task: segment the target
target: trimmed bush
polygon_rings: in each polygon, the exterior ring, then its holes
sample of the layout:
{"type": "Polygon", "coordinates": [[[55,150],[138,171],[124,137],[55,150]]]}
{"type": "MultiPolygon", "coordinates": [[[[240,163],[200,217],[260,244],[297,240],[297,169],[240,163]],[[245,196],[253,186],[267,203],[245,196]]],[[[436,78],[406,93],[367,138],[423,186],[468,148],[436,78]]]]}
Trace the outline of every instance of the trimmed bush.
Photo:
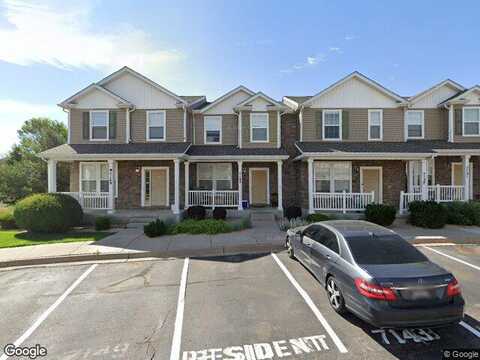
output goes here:
{"type": "Polygon", "coordinates": [[[68,195],[62,194],[34,194],[18,202],[15,207],[14,212],[14,217],[18,226],[32,232],[42,232],[46,233],[65,232],[73,227],[81,224],[83,217],[83,212],[81,207],[77,200],[68,195]]]}
{"type": "Polygon", "coordinates": [[[284,216],[289,220],[297,218],[301,218],[302,214],[302,211],[300,207],[296,206],[289,206],[285,209],[284,214],[284,216]]]}
{"type": "Polygon", "coordinates": [[[381,204],[368,204],[365,209],[365,219],[370,222],[383,226],[387,226],[391,225],[394,221],[396,216],[396,210],[393,206],[381,204]]]}
{"type": "Polygon", "coordinates": [[[186,212],[186,218],[189,219],[201,220],[205,219],[206,215],[206,211],[205,207],[201,206],[191,206],[193,207],[189,207],[186,212]]]}
{"type": "Polygon", "coordinates": [[[224,208],[223,208],[217,207],[219,208],[214,208],[212,215],[214,219],[219,220],[225,220],[227,216],[227,210],[224,208]]]}
{"type": "Polygon", "coordinates": [[[319,222],[324,221],[330,220],[331,218],[331,217],[325,214],[319,213],[313,213],[315,214],[310,214],[306,217],[306,221],[309,223],[319,222]]]}
{"type": "Polygon", "coordinates": [[[7,208],[3,209],[0,209],[0,227],[5,230],[16,229],[17,229],[17,225],[13,214],[13,209],[11,208],[7,208]]]}
{"type": "Polygon", "coordinates": [[[111,220],[109,217],[105,216],[100,216],[95,219],[95,229],[98,231],[107,230],[111,228],[111,220]]]}
{"type": "Polygon", "coordinates": [[[472,202],[454,202],[446,204],[447,214],[447,224],[464,225],[480,225],[480,202],[470,201],[472,202]]]}
{"type": "Polygon", "coordinates": [[[188,219],[180,222],[173,227],[172,233],[177,234],[185,233],[192,234],[210,234],[210,235],[222,233],[227,233],[233,231],[233,227],[226,222],[222,220],[208,219],[202,220],[198,220],[188,219]]]}
{"type": "Polygon", "coordinates": [[[430,228],[442,228],[446,224],[447,218],[447,211],[446,207],[441,204],[431,201],[414,201],[409,204],[409,215],[408,220],[410,224],[421,227],[430,228]]]}
{"type": "Polygon", "coordinates": [[[153,221],[148,224],[144,226],[144,234],[149,237],[156,237],[161,236],[167,233],[168,228],[166,224],[162,221],[158,219],[154,221],[153,221]]]}

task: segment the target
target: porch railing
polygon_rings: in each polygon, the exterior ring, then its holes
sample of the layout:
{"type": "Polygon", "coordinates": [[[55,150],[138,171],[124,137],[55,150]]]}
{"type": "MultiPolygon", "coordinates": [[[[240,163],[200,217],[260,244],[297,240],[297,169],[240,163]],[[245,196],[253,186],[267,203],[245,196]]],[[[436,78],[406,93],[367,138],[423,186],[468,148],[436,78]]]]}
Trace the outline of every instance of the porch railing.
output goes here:
{"type": "MultiPolygon", "coordinates": [[[[434,201],[439,203],[444,202],[465,201],[465,195],[463,186],[446,185],[432,185],[427,187],[427,200],[434,201]]],[[[414,187],[414,192],[408,193],[402,191],[400,195],[400,213],[405,213],[408,209],[408,204],[413,201],[417,201],[422,200],[422,194],[419,187],[414,187]]]]}
{"type": "Polygon", "coordinates": [[[366,193],[349,193],[345,192],[339,193],[327,193],[317,192],[313,194],[313,206],[314,210],[330,210],[341,211],[345,214],[348,211],[363,211],[368,204],[374,202],[374,192],[366,193]]]}
{"type": "Polygon", "coordinates": [[[190,190],[188,193],[188,206],[192,206],[199,205],[207,207],[238,207],[239,203],[239,195],[238,191],[230,190],[190,190]]]}
{"type": "Polygon", "coordinates": [[[69,195],[75,198],[79,202],[83,209],[94,210],[105,210],[110,209],[109,204],[109,192],[63,192],[61,193],[69,195]]]}

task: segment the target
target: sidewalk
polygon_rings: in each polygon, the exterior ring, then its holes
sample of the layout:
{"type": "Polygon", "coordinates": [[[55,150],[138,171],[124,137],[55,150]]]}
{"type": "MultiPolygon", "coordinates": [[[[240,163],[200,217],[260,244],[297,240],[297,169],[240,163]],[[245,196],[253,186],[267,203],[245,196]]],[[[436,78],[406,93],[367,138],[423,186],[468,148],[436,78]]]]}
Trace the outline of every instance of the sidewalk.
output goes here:
{"type": "Polygon", "coordinates": [[[252,228],[237,232],[215,235],[190,235],[186,234],[171,236],[164,236],[156,238],[149,238],[144,235],[142,229],[123,229],[97,242],[84,242],[31,246],[12,248],[0,249],[0,267],[6,267],[54,263],[78,261],[87,261],[117,259],[148,258],[156,257],[160,258],[175,257],[208,256],[242,253],[267,252],[283,249],[285,234],[281,232],[273,219],[263,219],[256,221],[252,221],[252,228]]]}

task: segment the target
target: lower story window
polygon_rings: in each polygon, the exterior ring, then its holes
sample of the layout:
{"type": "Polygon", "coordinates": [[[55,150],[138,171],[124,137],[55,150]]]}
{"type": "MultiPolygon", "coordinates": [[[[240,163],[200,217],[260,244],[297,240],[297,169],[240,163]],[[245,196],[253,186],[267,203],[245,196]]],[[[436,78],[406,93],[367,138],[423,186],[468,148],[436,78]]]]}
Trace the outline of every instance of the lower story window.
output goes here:
{"type": "Polygon", "coordinates": [[[107,163],[82,163],[80,168],[81,180],[81,192],[109,192],[109,182],[108,167],[107,163]]]}
{"type": "Polygon", "coordinates": [[[351,192],[351,163],[347,162],[315,162],[314,165],[315,192],[344,192],[342,191],[351,192]]]}
{"type": "Polygon", "coordinates": [[[199,189],[206,190],[227,190],[232,189],[232,164],[227,164],[197,163],[197,185],[199,189]]]}

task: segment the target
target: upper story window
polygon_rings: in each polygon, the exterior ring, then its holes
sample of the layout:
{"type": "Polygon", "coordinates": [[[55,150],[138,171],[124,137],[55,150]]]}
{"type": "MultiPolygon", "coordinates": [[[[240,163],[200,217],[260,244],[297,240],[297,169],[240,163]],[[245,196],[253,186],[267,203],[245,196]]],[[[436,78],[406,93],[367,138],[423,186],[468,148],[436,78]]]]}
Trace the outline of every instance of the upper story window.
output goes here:
{"type": "Polygon", "coordinates": [[[463,110],[463,136],[480,136],[480,108],[476,108],[464,107],[463,110]]]}
{"type": "Polygon", "coordinates": [[[314,166],[314,170],[315,192],[344,192],[342,191],[351,192],[351,162],[315,162],[314,166]]]}
{"type": "Polygon", "coordinates": [[[204,140],[205,144],[220,144],[222,137],[222,120],[221,116],[206,116],[204,119],[204,140]]]}
{"type": "Polygon", "coordinates": [[[210,163],[197,163],[197,185],[200,189],[211,190],[213,189],[218,190],[228,190],[232,188],[232,165],[229,163],[218,163],[214,164],[210,163]]]}
{"type": "Polygon", "coordinates": [[[368,110],[368,140],[382,140],[383,136],[383,111],[381,110],[368,110]]]}
{"type": "Polygon", "coordinates": [[[109,112],[102,110],[97,110],[95,111],[90,111],[90,140],[109,140],[109,112]]]}
{"type": "Polygon", "coordinates": [[[424,139],[424,110],[409,110],[405,112],[406,132],[406,139],[424,139]]]}
{"type": "Polygon", "coordinates": [[[109,180],[108,167],[107,163],[81,163],[80,170],[80,192],[109,192],[109,180]]]}
{"type": "Polygon", "coordinates": [[[269,118],[268,113],[250,113],[250,124],[251,122],[250,131],[250,142],[269,142],[269,118]]]}
{"type": "Polygon", "coordinates": [[[342,130],[341,126],[342,120],[342,114],[341,110],[323,110],[323,140],[340,140],[342,136],[342,130]]]}
{"type": "Polygon", "coordinates": [[[165,132],[166,113],[163,109],[162,111],[147,111],[147,141],[165,141],[165,132]]]}

